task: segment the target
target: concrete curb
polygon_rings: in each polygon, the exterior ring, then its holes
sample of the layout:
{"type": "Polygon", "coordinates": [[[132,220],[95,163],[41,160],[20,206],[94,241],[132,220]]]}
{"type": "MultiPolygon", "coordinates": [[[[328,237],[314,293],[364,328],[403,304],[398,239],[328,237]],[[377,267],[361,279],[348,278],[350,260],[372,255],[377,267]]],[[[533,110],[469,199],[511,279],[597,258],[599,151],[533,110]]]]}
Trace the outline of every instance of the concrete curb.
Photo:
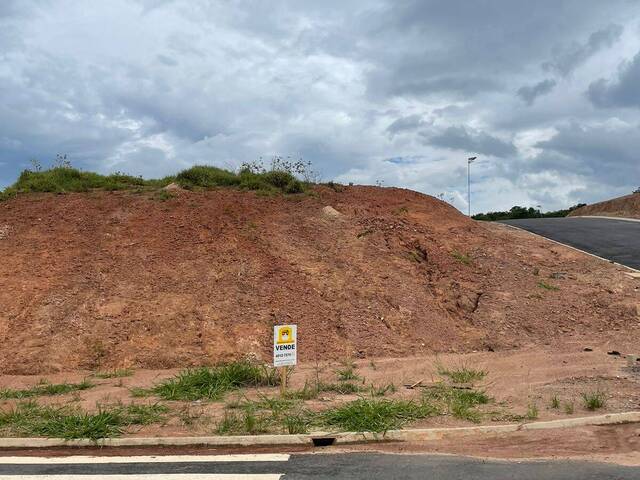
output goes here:
{"type": "Polygon", "coordinates": [[[68,440],[52,438],[0,438],[0,448],[41,448],[64,447],[92,447],[96,446],[113,447],[201,446],[314,446],[314,439],[335,439],[334,444],[346,444],[368,442],[393,441],[401,442],[434,440],[477,435],[489,435],[521,431],[564,428],[595,425],[605,425],[640,422],[640,411],[627,412],[532,423],[446,428],[393,430],[382,434],[368,432],[358,433],[350,432],[333,434],[324,432],[300,435],[217,436],[197,437],[149,437],[111,438],[94,441],[86,439],[76,440],[68,440]]]}

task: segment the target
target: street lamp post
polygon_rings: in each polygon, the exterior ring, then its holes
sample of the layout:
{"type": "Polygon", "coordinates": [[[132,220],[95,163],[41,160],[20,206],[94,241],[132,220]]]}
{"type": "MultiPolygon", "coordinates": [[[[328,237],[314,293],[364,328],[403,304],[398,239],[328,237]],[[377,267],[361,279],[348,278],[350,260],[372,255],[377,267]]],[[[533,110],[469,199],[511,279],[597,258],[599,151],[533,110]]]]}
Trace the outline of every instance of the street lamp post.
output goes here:
{"type": "Polygon", "coordinates": [[[468,215],[470,218],[471,214],[471,205],[470,184],[470,166],[477,157],[473,156],[475,157],[469,157],[468,160],[468,215]]]}

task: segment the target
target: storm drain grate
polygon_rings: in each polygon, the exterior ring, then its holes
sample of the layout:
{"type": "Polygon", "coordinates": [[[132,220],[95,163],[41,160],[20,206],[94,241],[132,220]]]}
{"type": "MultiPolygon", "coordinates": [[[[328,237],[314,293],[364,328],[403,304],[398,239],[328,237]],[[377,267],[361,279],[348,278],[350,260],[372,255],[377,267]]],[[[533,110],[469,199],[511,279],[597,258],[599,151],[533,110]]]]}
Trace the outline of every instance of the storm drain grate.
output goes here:
{"type": "Polygon", "coordinates": [[[315,437],[317,438],[312,438],[312,441],[314,446],[319,447],[331,446],[335,444],[336,438],[334,437],[315,437]]]}

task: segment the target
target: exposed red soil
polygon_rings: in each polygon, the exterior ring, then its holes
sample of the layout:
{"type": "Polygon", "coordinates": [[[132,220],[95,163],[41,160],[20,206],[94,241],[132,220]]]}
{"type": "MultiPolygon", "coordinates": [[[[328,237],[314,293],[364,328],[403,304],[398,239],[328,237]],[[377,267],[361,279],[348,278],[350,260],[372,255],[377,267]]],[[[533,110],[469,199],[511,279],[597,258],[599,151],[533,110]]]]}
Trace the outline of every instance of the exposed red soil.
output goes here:
{"type": "Polygon", "coordinates": [[[133,192],[50,195],[22,195],[0,204],[0,343],[0,371],[5,374],[27,374],[114,367],[169,368],[211,363],[249,353],[269,361],[273,324],[298,323],[301,360],[413,355],[430,353],[505,349],[530,344],[552,343],[559,335],[603,335],[614,330],[638,339],[640,294],[638,281],[623,274],[623,270],[582,254],[505,227],[471,221],[448,204],[415,192],[393,188],[347,187],[341,192],[318,186],[315,195],[267,196],[227,189],[205,192],[185,192],[164,202],[133,192]],[[469,265],[453,257],[455,252],[470,255],[469,265]],[[337,209],[339,217],[322,212],[326,205],[337,209]],[[538,285],[541,280],[560,289],[548,291],[538,285]]]}
{"type": "Polygon", "coordinates": [[[608,216],[632,218],[640,218],[640,193],[633,194],[624,196],[601,202],[596,203],[582,207],[571,212],[568,216],[608,216]]]}

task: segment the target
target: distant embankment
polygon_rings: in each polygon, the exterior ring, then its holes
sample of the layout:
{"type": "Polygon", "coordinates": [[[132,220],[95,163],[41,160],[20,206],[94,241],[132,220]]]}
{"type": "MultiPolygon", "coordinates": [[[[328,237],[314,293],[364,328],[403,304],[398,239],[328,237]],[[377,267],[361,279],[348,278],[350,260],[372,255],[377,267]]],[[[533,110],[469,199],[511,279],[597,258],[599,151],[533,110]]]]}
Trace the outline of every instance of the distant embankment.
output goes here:
{"type": "Polygon", "coordinates": [[[585,206],[572,211],[568,216],[608,216],[632,218],[640,218],[640,193],[634,193],[629,195],[585,206]]]}

